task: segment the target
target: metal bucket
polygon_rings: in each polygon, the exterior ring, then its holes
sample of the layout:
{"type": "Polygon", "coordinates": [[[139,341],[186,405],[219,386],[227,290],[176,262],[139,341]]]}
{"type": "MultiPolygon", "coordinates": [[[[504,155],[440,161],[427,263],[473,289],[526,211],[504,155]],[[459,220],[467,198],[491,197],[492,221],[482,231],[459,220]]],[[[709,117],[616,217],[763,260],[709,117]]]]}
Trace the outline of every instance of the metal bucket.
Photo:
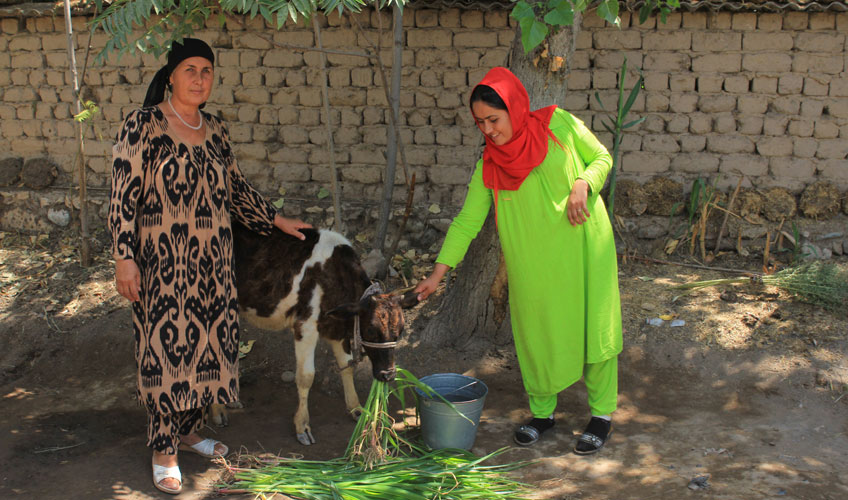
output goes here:
{"type": "Polygon", "coordinates": [[[475,378],[458,374],[446,373],[426,376],[419,379],[453,404],[462,415],[438,398],[427,397],[423,392],[417,389],[422,437],[426,445],[432,449],[455,448],[470,450],[475,440],[478,426],[488,388],[483,382],[475,378]]]}

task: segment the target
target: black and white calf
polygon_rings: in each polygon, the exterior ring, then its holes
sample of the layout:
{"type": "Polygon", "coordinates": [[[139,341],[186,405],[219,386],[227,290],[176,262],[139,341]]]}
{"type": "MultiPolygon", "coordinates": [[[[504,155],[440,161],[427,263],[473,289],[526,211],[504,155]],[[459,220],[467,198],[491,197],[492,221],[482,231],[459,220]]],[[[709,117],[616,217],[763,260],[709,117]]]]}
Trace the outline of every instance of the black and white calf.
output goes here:
{"type": "Polygon", "coordinates": [[[270,330],[291,329],[294,335],[296,360],[296,382],[299,400],[294,420],[298,441],[307,445],[314,442],[309,423],[308,396],[315,374],[314,353],[319,336],[329,342],[341,372],[347,410],[354,412],[360,405],[354,385],[352,369],[352,344],[359,348],[354,339],[355,317],[359,318],[362,346],[371,362],[374,379],[389,381],[395,377],[394,346],[404,329],[403,308],[417,304],[416,294],[411,293],[401,296],[379,293],[363,296],[370,281],[349,241],[339,234],[328,230],[301,230],[307,239],[302,241],[276,230],[269,236],[261,236],[234,222],[233,230],[236,278],[241,317],[257,327],[270,330]]]}

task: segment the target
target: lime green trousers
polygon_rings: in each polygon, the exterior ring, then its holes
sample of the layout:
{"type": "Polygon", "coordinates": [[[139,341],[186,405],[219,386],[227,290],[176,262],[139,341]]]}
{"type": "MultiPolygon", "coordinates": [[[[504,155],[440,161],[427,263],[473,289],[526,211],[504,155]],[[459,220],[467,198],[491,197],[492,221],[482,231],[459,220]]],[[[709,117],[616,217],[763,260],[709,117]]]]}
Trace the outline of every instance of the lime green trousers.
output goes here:
{"type": "MultiPolygon", "coordinates": [[[[593,415],[608,415],[617,409],[618,381],[618,372],[617,355],[602,362],[584,365],[583,377],[588,393],[588,403],[593,415]]],[[[557,394],[538,396],[529,395],[529,402],[530,408],[534,417],[541,418],[547,418],[554,413],[557,402],[557,394]]]]}

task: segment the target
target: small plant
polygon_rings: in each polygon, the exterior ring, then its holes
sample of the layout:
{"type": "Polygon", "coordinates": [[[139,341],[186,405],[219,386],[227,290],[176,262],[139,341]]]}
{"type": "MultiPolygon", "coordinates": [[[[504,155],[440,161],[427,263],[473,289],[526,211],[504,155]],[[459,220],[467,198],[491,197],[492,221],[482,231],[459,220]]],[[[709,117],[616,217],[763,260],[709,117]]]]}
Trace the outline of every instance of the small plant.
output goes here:
{"type": "MultiPolygon", "coordinates": [[[[625,123],[626,118],[636,99],[643,85],[644,78],[641,69],[637,69],[639,77],[625,100],[624,93],[624,84],[627,73],[627,58],[625,57],[619,73],[618,84],[619,90],[617,110],[614,120],[609,118],[602,122],[605,129],[613,135],[612,165],[609,176],[609,189],[606,202],[611,223],[614,219],[614,202],[617,171],[620,164],[620,147],[624,130],[631,128],[643,122],[647,117],[642,117],[625,123]]],[[[595,92],[595,98],[604,111],[606,110],[598,92],[595,92]]]]}

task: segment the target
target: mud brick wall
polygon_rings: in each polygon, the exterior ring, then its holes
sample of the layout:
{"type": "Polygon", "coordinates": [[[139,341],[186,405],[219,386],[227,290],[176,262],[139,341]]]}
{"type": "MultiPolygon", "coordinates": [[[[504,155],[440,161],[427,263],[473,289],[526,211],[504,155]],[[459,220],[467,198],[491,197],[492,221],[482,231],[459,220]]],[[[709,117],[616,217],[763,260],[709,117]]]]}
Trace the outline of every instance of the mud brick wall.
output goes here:
{"type": "MultiPolygon", "coordinates": [[[[600,122],[606,116],[593,97],[597,91],[609,110],[615,107],[618,68],[626,55],[629,68],[642,67],[645,86],[630,115],[648,119],[624,137],[621,177],[642,183],[658,174],[688,185],[695,178],[721,176],[720,186],[735,186],[739,173],[748,176],[745,185],[759,188],[784,187],[797,195],[806,185],[824,180],[843,192],[848,188],[848,86],[846,46],[848,14],[791,12],[781,13],[684,12],[671,14],[664,25],[651,18],[643,25],[624,12],[621,29],[607,26],[593,14],[587,15],[571,65],[570,90],[560,103],[592,126],[606,144],[612,143],[600,122]]],[[[321,95],[321,54],[278,48],[259,36],[266,33],[279,43],[315,46],[312,27],[290,24],[278,32],[257,19],[244,26],[231,22],[220,28],[217,21],[195,35],[210,42],[217,51],[216,84],[207,109],[227,120],[242,169],[260,190],[274,197],[284,187],[287,213],[328,215],[329,199],[317,200],[319,189],[330,186],[330,171],[321,95]]],[[[446,217],[460,206],[481,139],[465,106],[470,89],[491,66],[504,65],[514,34],[507,11],[407,8],[405,18],[401,110],[402,137],[411,171],[417,176],[415,202],[421,208],[440,203],[446,217]]],[[[44,225],[47,212],[62,199],[72,209],[68,187],[74,185],[75,131],[63,19],[48,13],[38,16],[0,18],[0,227],[44,225]],[[42,169],[28,175],[26,166],[34,161],[42,169]],[[12,210],[29,199],[31,210],[12,210]],[[43,157],[56,167],[44,169],[43,157]]],[[[376,66],[364,58],[329,53],[329,94],[343,202],[375,211],[382,190],[388,113],[376,66]]],[[[162,63],[149,55],[113,57],[103,66],[90,65],[85,77],[90,97],[103,111],[95,123],[103,138],[87,140],[89,179],[95,212],[102,216],[108,187],[112,139],[123,117],[142,102],[149,80],[162,63]]],[[[384,26],[382,60],[390,66],[391,17],[370,11],[357,16],[366,34],[357,34],[346,17],[320,18],[323,42],[326,48],[359,51],[377,39],[379,26],[384,26]]],[[[79,46],[86,43],[85,17],[73,19],[79,46]]],[[[401,168],[397,170],[395,200],[405,199],[401,168]]],[[[92,46],[102,47],[107,37],[96,34],[92,46]]],[[[346,211],[345,217],[361,217],[361,209],[346,211]]],[[[629,89],[637,77],[632,71],[625,86],[629,89]]],[[[85,51],[78,50],[77,60],[81,65],[85,51]]]]}

